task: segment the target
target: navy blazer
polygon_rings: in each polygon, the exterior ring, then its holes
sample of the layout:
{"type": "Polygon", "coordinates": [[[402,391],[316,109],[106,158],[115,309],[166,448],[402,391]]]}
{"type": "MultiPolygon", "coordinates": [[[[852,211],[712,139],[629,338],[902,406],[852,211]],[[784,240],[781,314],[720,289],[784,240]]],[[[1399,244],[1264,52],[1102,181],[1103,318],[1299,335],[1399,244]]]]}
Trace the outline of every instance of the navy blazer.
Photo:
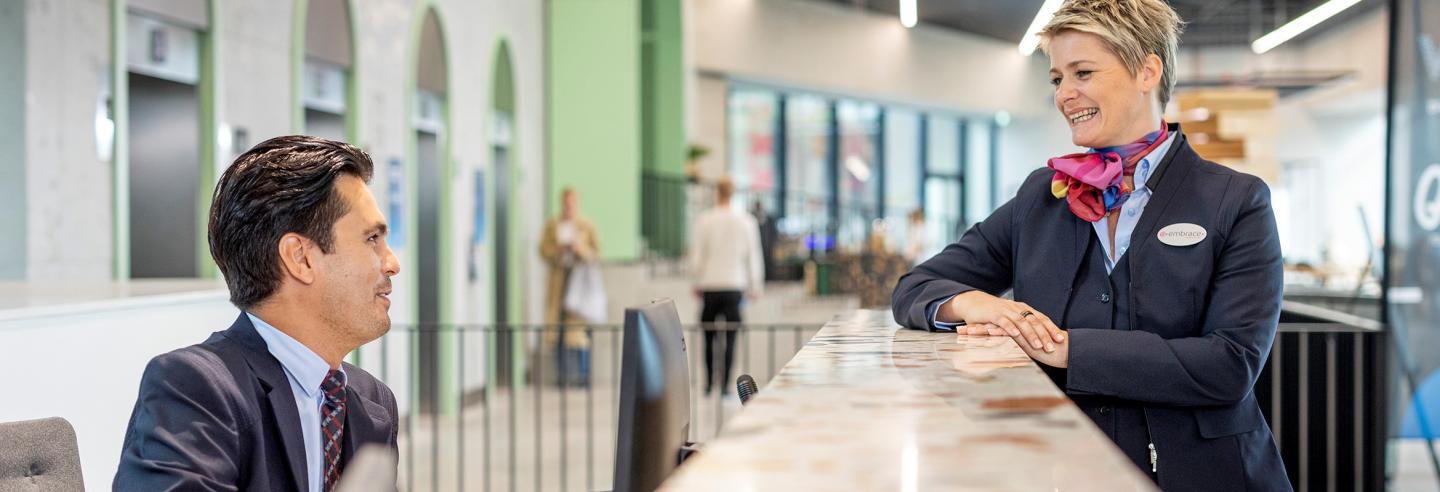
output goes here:
{"type": "Polygon", "coordinates": [[[1014,197],[948,247],[901,278],[892,297],[895,321],[910,328],[931,329],[925,310],[932,302],[975,289],[998,295],[1011,289],[1015,298],[1050,316],[1069,336],[1069,369],[1049,372],[1067,395],[1108,397],[1141,405],[1151,428],[1153,442],[1161,451],[1158,481],[1165,490],[1291,490],[1284,467],[1252,389],[1270,351],[1278,325],[1283,283],[1280,243],[1267,186],[1259,179],[1201,159],[1180,133],[1149,183],[1153,194],[1136,227],[1127,253],[1130,305],[1127,330],[1067,325],[1063,316],[1095,229],[1069,211],[1066,201],[1050,194],[1051,170],[1043,168],[1031,174],[1014,197]],[[1156,239],[1159,228],[1176,223],[1200,224],[1209,234],[1200,244],[1184,247],[1167,246],[1156,239]]]}
{"type": "MultiPolygon", "coordinates": [[[[303,439],[294,394],[280,362],[274,358],[246,315],[242,313],[228,330],[212,334],[205,342],[157,356],[148,363],[124,440],[120,464],[112,488],[117,491],[202,490],[209,491],[308,491],[303,439]]],[[[348,462],[362,444],[377,443],[396,449],[398,427],[396,402],[392,391],[368,372],[347,363],[343,365],[347,378],[346,396],[347,407],[342,464],[348,462]]]]}

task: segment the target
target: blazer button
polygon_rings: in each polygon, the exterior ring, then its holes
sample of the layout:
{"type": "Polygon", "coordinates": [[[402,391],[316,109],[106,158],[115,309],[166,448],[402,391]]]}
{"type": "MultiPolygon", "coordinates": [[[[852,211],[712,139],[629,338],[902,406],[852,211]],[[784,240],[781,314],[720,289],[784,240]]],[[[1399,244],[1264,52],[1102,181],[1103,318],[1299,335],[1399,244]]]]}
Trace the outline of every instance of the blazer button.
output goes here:
{"type": "Polygon", "coordinates": [[[1098,297],[1099,302],[1104,303],[1108,303],[1111,299],[1111,295],[1108,293],[1101,293],[1098,297]]]}
{"type": "Polygon", "coordinates": [[[1105,415],[1109,415],[1111,412],[1111,407],[1107,405],[1108,406],[1102,406],[1098,409],[1098,413],[1103,416],[1105,415]]]}

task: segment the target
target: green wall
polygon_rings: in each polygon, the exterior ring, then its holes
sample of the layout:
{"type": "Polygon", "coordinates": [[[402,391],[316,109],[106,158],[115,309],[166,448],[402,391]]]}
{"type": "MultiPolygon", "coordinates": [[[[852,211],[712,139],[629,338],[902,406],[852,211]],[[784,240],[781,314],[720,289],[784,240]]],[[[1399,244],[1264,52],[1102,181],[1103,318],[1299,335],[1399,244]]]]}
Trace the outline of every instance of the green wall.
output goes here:
{"type": "Polygon", "coordinates": [[[638,0],[549,0],[547,12],[547,107],[550,213],[559,211],[558,190],[568,185],[580,191],[582,213],[594,222],[599,231],[603,259],[628,260],[637,258],[640,234],[641,113],[640,108],[640,24],[638,0]]]}
{"type": "Polygon", "coordinates": [[[25,102],[25,1],[0,1],[0,66],[11,67],[0,71],[0,210],[6,211],[0,214],[0,279],[24,279],[26,272],[26,206],[25,151],[26,147],[25,102]]]}
{"type": "MultiPolygon", "coordinates": [[[[684,114],[683,30],[681,1],[673,0],[642,0],[641,88],[642,108],[642,167],[647,174],[671,179],[683,176],[687,150],[684,114]]],[[[683,196],[683,188],[678,188],[675,180],[641,183],[651,188],[642,190],[642,229],[649,248],[662,256],[677,257],[683,254],[686,232],[683,205],[667,202],[665,198],[683,196]]]]}
{"type": "Polygon", "coordinates": [[[684,107],[683,31],[681,2],[677,0],[643,0],[642,23],[642,93],[644,117],[642,122],[643,140],[643,163],[645,170],[667,175],[681,175],[684,170],[686,150],[684,107]]]}

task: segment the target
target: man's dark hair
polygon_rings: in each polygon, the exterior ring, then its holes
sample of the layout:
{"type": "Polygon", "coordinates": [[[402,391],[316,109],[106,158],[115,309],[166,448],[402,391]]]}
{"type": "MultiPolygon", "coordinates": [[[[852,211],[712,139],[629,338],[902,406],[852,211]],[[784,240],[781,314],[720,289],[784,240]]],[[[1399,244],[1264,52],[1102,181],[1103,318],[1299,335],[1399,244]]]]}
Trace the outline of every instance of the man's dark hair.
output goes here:
{"type": "Polygon", "coordinates": [[[314,241],[324,253],[329,253],[333,243],[332,230],[334,223],[348,212],[347,205],[333,185],[342,173],[356,176],[368,183],[373,173],[373,163],[366,153],[346,143],[309,136],[293,135],[272,138],[258,144],[237,158],[221,177],[215,189],[209,216],[208,239],[212,257],[219,267],[229,288],[231,303],[242,309],[248,309],[270,297],[279,286],[283,273],[278,250],[280,238],[291,231],[314,241]]]}

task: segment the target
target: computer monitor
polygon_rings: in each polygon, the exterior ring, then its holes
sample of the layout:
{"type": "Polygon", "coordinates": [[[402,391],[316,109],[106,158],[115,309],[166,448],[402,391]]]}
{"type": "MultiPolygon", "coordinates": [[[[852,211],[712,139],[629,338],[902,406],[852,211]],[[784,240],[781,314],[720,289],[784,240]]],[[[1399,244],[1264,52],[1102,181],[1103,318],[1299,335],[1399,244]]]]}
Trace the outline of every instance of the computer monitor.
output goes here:
{"type": "Polygon", "coordinates": [[[614,492],[649,492],[655,490],[680,463],[682,450],[687,444],[689,425],[689,373],[681,323],[673,302],[662,298],[647,305],[625,309],[621,371],[621,385],[614,486],[614,492]]]}

